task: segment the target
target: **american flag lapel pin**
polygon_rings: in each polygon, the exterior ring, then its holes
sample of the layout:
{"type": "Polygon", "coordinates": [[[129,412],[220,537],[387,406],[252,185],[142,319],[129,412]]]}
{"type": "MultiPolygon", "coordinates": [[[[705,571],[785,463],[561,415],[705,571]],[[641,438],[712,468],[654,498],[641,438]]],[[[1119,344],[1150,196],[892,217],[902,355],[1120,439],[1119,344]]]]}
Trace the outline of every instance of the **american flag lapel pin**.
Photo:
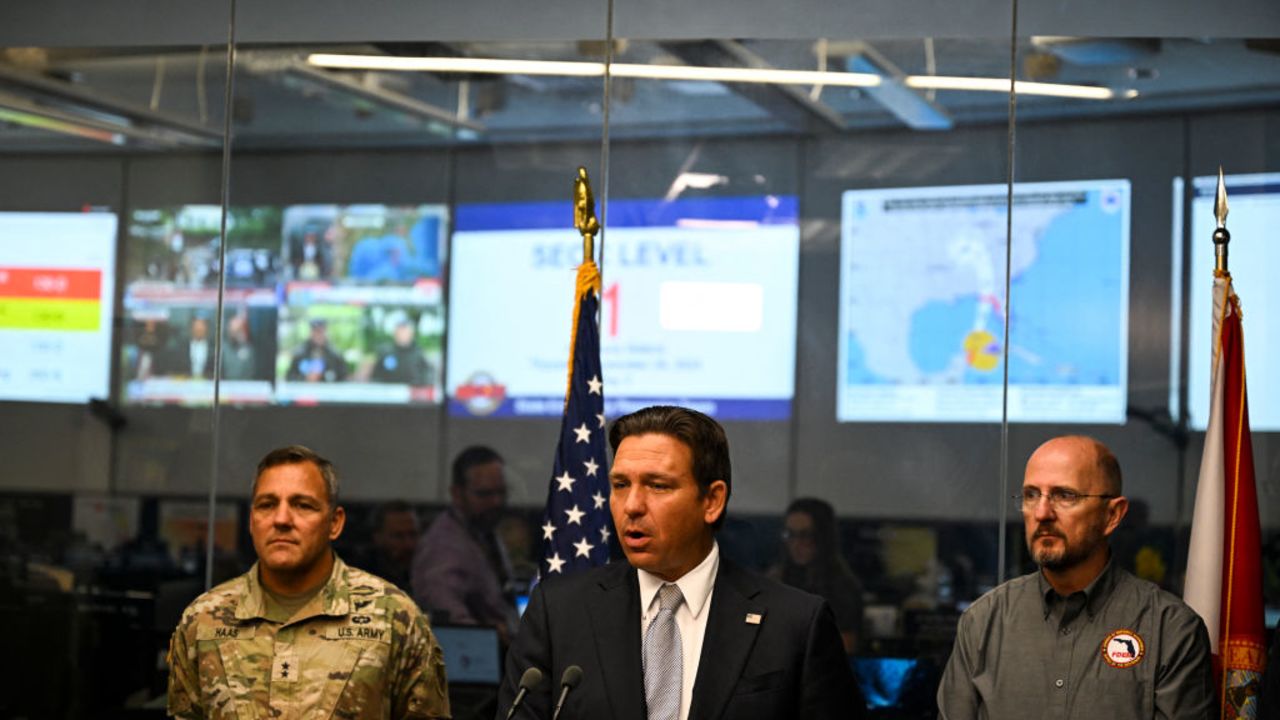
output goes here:
{"type": "Polygon", "coordinates": [[[757,625],[761,624],[762,619],[762,615],[757,613],[747,613],[745,617],[745,623],[753,625],[757,625]]]}

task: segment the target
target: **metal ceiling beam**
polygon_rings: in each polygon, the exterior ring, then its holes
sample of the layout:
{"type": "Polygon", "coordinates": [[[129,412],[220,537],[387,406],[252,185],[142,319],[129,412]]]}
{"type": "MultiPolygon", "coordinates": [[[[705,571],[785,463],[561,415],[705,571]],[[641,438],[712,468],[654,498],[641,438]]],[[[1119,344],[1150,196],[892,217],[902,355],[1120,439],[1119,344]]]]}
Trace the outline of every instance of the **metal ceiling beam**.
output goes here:
{"type": "Polygon", "coordinates": [[[907,75],[868,43],[858,41],[848,44],[842,44],[843,51],[847,53],[846,68],[851,72],[866,72],[878,74],[883,78],[879,86],[864,89],[864,93],[891,113],[909,127],[918,130],[950,130],[955,124],[945,109],[915,89],[906,86],[903,81],[907,75]]]}
{"type": "Polygon", "coordinates": [[[19,95],[0,91],[0,120],[28,127],[82,138],[113,145],[124,145],[127,139],[151,146],[170,149],[192,146],[191,138],[163,128],[139,126],[98,117],[87,117],[77,113],[39,104],[19,95]]]}
{"type": "Polygon", "coordinates": [[[17,96],[44,114],[57,113],[60,120],[79,122],[89,127],[100,128],[101,123],[110,127],[111,131],[142,141],[169,147],[187,146],[216,147],[222,145],[222,133],[192,121],[114,98],[101,95],[91,90],[13,67],[0,64],[0,87],[7,87],[15,92],[11,97],[17,96]],[[56,107],[48,105],[49,99],[57,103],[56,107]],[[102,118],[104,114],[119,120],[102,118]]]}
{"type": "Polygon", "coordinates": [[[837,60],[844,57],[845,69],[855,73],[875,73],[881,76],[881,86],[864,88],[863,94],[887,110],[908,127],[915,129],[950,129],[956,125],[946,110],[921,92],[905,85],[906,74],[867,42],[858,40],[828,42],[826,49],[827,56],[837,60]]]}
{"type": "Polygon", "coordinates": [[[285,73],[299,78],[421,120],[443,123],[449,126],[467,129],[482,134],[487,129],[484,125],[464,118],[446,108],[431,104],[403,94],[372,85],[365,84],[339,73],[318,69],[294,57],[275,57],[255,55],[241,58],[240,65],[250,72],[265,77],[285,73]]]}
{"type": "MultiPolygon", "coordinates": [[[[759,106],[771,115],[797,128],[806,129],[817,126],[843,131],[847,125],[842,115],[831,107],[810,97],[806,91],[795,86],[730,83],[726,85],[740,96],[759,106]]],[[[661,44],[662,48],[689,65],[721,67],[747,67],[761,69],[774,69],[770,63],[735,41],[710,40],[690,42],[670,42],[661,44]]]]}

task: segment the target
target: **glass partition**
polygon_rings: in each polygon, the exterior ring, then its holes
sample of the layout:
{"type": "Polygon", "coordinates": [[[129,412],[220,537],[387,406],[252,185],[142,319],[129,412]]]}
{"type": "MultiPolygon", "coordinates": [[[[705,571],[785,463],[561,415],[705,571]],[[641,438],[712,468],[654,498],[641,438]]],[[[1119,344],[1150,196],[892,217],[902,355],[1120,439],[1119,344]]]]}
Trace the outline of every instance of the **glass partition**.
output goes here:
{"type": "MultiPolygon", "coordinates": [[[[820,98],[838,111],[846,126],[814,133],[801,142],[804,220],[795,447],[794,496],[827,498],[842,519],[845,555],[863,587],[862,637],[855,648],[862,677],[872,678],[897,657],[915,661],[909,682],[919,690],[869,696],[883,711],[912,717],[933,711],[932,688],[948,655],[958,613],[998,581],[1001,383],[989,346],[1001,334],[1003,319],[991,310],[1003,283],[1003,228],[984,217],[983,202],[967,203],[955,188],[975,185],[995,194],[1004,185],[1005,95],[997,91],[960,93],[914,87],[912,78],[991,73],[1005,51],[1001,40],[958,42],[905,38],[817,42],[828,68],[866,75],[878,83],[864,88],[824,87],[820,98]]],[[[791,572],[799,551],[789,540],[780,565],[791,572]]]]}
{"type": "MultiPolygon", "coordinates": [[[[0,601],[14,626],[13,646],[28,648],[25,659],[4,665],[13,692],[0,704],[0,714],[16,717],[91,717],[105,711],[155,713],[165,704],[164,650],[182,607],[205,587],[210,490],[212,319],[195,314],[174,298],[194,292],[217,293],[221,176],[217,159],[223,148],[227,51],[225,44],[155,47],[124,45],[9,47],[0,49],[0,345],[5,348],[0,380],[0,452],[6,460],[0,483],[4,569],[0,574],[0,601]],[[173,384],[189,376],[210,378],[189,392],[190,410],[179,417],[149,406],[173,384]],[[178,198],[201,206],[198,214],[172,212],[178,198]]],[[[218,516],[218,542],[234,542],[236,515],[218,516]]]]}
{"type": "MultiPolygon", "coordinates": [[[[1066,384],[1094,417],[1082,417],[1080,426],[1011,425],[1010,464],[1016,468],[1045,437],[1065,431],[1095,435],[1113,450],[1121,463],[1130,510],[1111,542],[1118,563],[1180,595],[1186,568],[1186,553],[1206,420],[1213,255],[1212,177],[1220,164],[1229,176],[1274,171],[1274,135],[1269,108],[1280,88],[1280,66],[1267,41],[1230,39],[1063,37],[1045,35],[1019,38],[1016,61],[1025,80],[1079,84],[1097,94],[1093,97],[1046,99],[1035,109],[1020,97],[1017,128],[1013,267],[1011,351],[1023,355],[1022,370],[1045,385],[1066,384]]],[[[1244,183],[1238,197],[1227,183],[1232,211],[1227,228],[1240,224],[1231,247],[1242,254],[1230,269],[1246,278],[1269,263],[1265,257],[1243,255],[1257,248],[1255,225],[1267,208],[1248,199],[1260,186],[1244,183]]],[[[1256,354],[1268,344],[1267,291],[1237,277],[1236,290],[1251,311],[1245,315],[1250,385],[1267,382],[1266,359],[1256,354]]],[[[1255,463],[1263,526],[1270,526],[1267,426],[1254,421],[1255,463]]],[[[1031,568],[1025,553],[1008,558],[1011,573],[1031,568]]],[[[1254,411],[1266,412],[1265,390],[1250,390],[1254,411]]],[[[1276,604],[1275,587],[1269,588],[1268,603],[1276,604]]]]}
{"type": "MultiPolygon", "coordinates": [[[[572,182],[578,165],[587,167],[603,200],[602,140],[605,106],[602,75],[542,74],[540,63],[602,67],[603,42],[589,37],[569,42],[430,42],[389,44],[374,36],[330,44],[241,46],[236,59],[237,107],[244,106],[232,147],[230,217],[264,218],[264,235],[245,233],[228,251],[244,261],[244,274],[228,258],[224,300],[223,396],[218,447],[220,497],[245,508],[256,460],[275,447],[301,442],[333,460],[340,474],[348,524],[334,547],[346,562],[388,577],[413,594],[440,628],[471,622],[411,582],[411,555],[418,538],[451,507],[451,466],[457,454],[473,444],[491,447],[504,459],[504,599],[527,593],[537,567],[540,519],[558,430],[571,324],[570,304],[581,242],[572,226],[572,182]],[[411,518],[407,542],[385,542],[388,514],[411,518]],[[509,64],[515,71],[492,72],[483,62],[509,64]],[[477,69],[449,65],[479,60],[477,69]]],[[[470,686],[464,669],[449,691],[455,717],[491,717],[496,713],[495,677],[470,686]]],[[[238,546],[241,572],[255,559],[244,537],[238,546]]],[[[460,651],[446,630],[441,636],[448,659],[460,651]]]]}

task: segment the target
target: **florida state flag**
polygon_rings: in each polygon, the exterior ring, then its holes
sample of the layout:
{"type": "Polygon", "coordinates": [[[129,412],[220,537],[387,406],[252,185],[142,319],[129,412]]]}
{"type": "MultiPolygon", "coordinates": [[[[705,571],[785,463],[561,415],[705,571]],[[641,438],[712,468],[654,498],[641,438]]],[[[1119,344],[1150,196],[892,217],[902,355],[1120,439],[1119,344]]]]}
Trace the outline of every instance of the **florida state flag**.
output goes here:
{"type": "Polygon", "coordinates": [[[1240,303],[1233,291],[1229,272],[1217,271],[1214,280],[1212,402],[1195,503],[1184,599],[1206,622],[1214,657],[1223,719],[1256,718],[1259,688],[1266,655],[1262,584],[1260,527],[1248,411],[1240,303]]]}

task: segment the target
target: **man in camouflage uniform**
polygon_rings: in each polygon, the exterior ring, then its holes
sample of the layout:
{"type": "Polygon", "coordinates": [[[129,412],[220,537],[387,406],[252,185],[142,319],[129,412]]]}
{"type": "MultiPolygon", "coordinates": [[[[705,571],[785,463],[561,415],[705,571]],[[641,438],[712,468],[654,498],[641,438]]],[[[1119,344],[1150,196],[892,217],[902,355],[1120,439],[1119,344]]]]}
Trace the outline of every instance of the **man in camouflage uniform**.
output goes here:
{"type": "Polygon", "coordinates": [[[295,718],[336,717],[350,720],[450,717],[442,653],[424,617],[412,600],[388,581],[344,564],[329,547],[342,531],[346,515],[337,502],[337,481],[331,463],[305,447],[291,446],[270,452],[259,464],[251,504],[250,529],[258,559],[249,572],[200,596],[187,608],[170,642],[168,712],[179,718],[295,718]]]}

